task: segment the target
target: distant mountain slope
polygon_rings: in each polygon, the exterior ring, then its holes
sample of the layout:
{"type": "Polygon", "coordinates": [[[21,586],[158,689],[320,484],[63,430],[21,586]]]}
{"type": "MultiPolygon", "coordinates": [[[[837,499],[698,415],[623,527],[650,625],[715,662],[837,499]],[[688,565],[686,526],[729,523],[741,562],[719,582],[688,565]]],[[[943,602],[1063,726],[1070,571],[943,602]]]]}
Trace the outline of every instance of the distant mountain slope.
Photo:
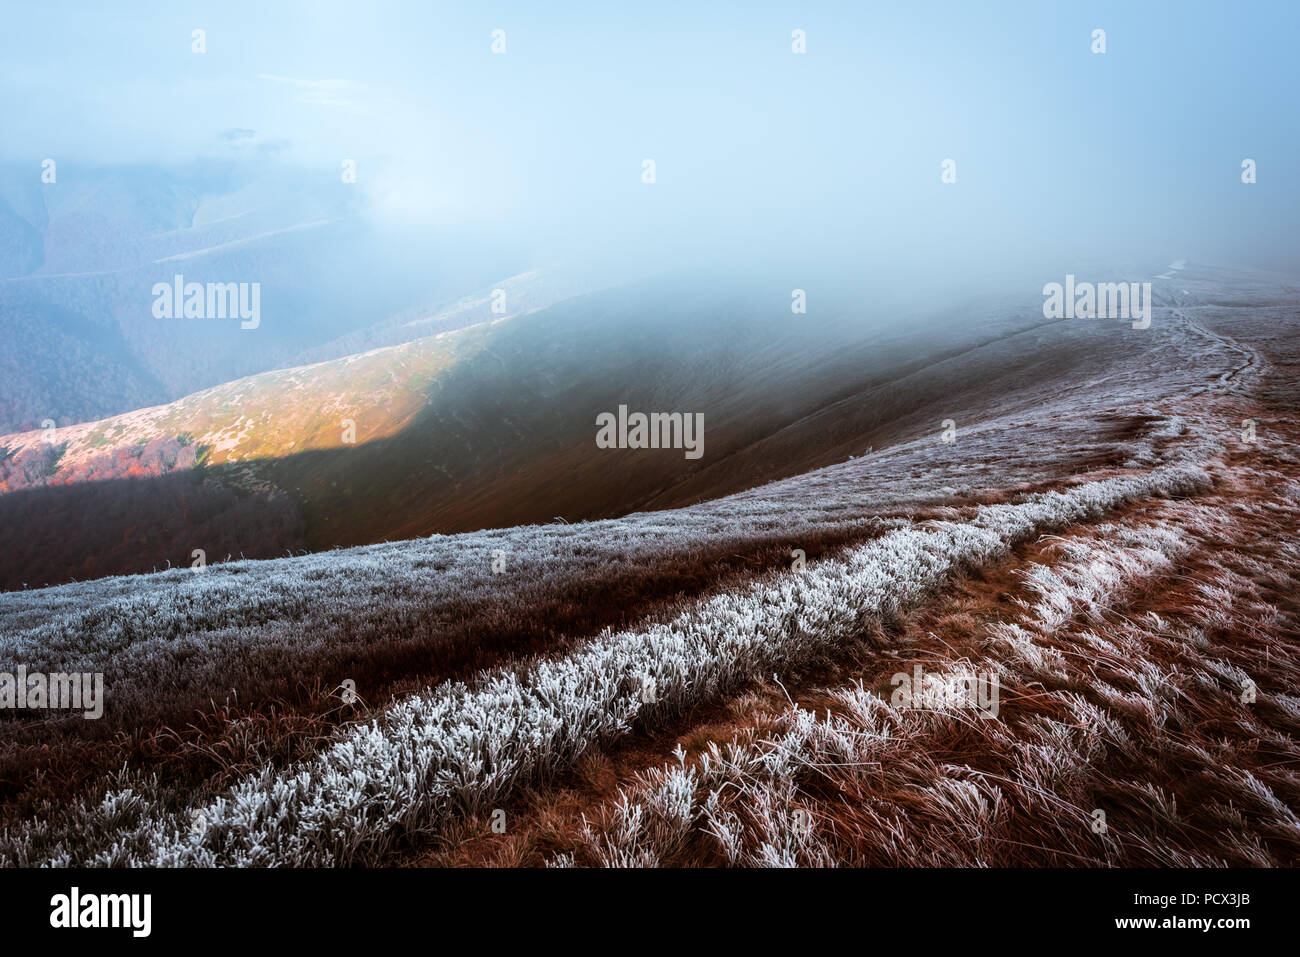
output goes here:
{"type": "MultiPolygon", "coordinates": [[[[392,237],[380,234],[360,212],[353,195],[334,178],[304,170],[264,171],[255,167],[210,163],[188,168],[58,166],[56,183],[41,183],[39,167],[0,168],[0,370],[7,382],[0,405],[0,431],[35,428],[48,419],[63,426],[172,400],[207,387],[272,368],[338,356],[354,350],[313,350],[385,322],[420,302],[443,305],[523,268],[516,254],[461,248],[442,236],[392,237]],[[153,312],[155,283],[172,283],[178,273],[191,283],[258,283],[261,319],[256,329],[242,329],[238,320],[157,318],[153,312]]],[[[382,342],[405,342],[427,331],[382,342]]]]}
{"type": "MultiPolygon", "coordinates": [[[[192,550],[254,557],[528,523],[605,518],[716,498],[940,432],[948,419],[960,433],[993,416],[1031,426],[1062,381],[1083,389],[1104,387],[1079,375],[1079,369],[1105,369],[1104,388],[1151,396],[1154,374],[1163,387],[1191,388],[1197,375],[1186,334],[1166,320],[1141,331],[1116,322],[1044,322],[1037,297],[991,300],[893,322],[889,333],[860,307],[824,305],[816,318],[791,314],[786,291],[754,284],[678,279],[628,285],[524,315],[329,362],[242,379],[162,406],[56,431],[50,444],[41,432],[1,437],[0,486],[8,558],[0,579],[7,586],[189,563],[192,550]],[[704,415],[704,454],[691,460],[682,449],[599,449],[595,443],[597,415],[619,409],[704,415]],[[218,534],[211,516],[237,505],[243,518],[218,534]],[[154,529],[148,547],[130,549],[128,528],[154,529]],[[273,534],[259,534],[255,517],[263,507],[273,534]],[[125,494],[141,515],[113,504],[125,494]],[[157,487],[141,506],[141,483],[157,487]],[[188,513],[201,500],[199,525],[188,513]]],[[[1136,422],[1128,415],[1096,439],[1059,452],[1074,461],[1098,460],[1136,422]]]]}
{"type": "Polygon", "coordinates": [[[449,303],[443,298],[435,297],[400,311],[387,319],[324,344],[305,350],[296,357],[292,365],[311,364],[400,344],[473,325],[494,322],[543,309],[573,297],[619,284],[616,273],[576,270],[559,264],[543,268],[535,268],[476,290],[449,303]]]}

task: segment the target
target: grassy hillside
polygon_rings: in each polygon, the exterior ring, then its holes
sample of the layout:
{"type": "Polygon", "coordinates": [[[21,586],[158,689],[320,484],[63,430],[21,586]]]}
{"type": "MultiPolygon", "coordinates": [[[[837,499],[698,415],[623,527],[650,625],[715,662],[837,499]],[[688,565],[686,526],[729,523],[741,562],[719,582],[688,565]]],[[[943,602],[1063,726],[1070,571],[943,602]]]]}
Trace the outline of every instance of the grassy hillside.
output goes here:
{"type": "Polygon", "coordinates": [[[244,561],[0,596],[6,654],[33,669],[103,671],[110,693],[103,721],[10,713],[0,772],[9,826],[0,837],[0,858],[11,863],[300,864],[446,863],[987,864],[1279,864],[1300,851],[1294,774],[1300,730],[1292,691],[1300,663],[1293,563],[1300,465],[1296,444],[1294,303],[1263,284],[1188,276],[1165,295],[1144,347],[1082,353],[1067,367],[1021,342],[1019,391],[963,410],[955,443],[927,433],[834,465],[697,505],[602,521],[486,530],[264,562],[244,561]],[[917,664],[953,680],[970,673],[999,675],[1003,709],[989,721],[952,703],[918,710],[889,704],[890,676],[917,664]],[[487,817],[503,807],[513,821],[507,835],[488,837],[487,817]],[[1242,419],[1259,423],[1257,443],[1242,442],[1242,419]],[[1108,812],[1111,831],[1090,828],[1096,808],[1108,812]]]}

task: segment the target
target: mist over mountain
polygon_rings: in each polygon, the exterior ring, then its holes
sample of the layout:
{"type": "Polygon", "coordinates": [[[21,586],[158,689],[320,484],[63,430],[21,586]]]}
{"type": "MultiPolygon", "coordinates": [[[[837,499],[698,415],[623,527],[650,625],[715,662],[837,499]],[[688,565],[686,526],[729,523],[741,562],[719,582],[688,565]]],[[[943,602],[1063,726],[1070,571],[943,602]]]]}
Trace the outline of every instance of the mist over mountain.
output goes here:
{"type": "Polygon", "coordinates": [[[45,419],[66,425],[171,400],[206,387],[271,368],[306,361],[329,342],[358,333],[417,303],[449,301],[523,269],[523,259],[505,243],[487,252],[468,237],[424,233],[418,240],[377,232],[339,181],[305,170],[263,169],[246,163],[212,162],[176,169],[156,166],[85,168],[69,163],[56,168],[57,183],[47,184],[11,163],[0,169],[0,364],[8,386],[0,407],[0,429],[37,428],[45,419]],[[259,283],[261,324],[257,330],[241,329],[238,320],[161,318],[154,314],[155,283],[172,284],[178,274],[188,283],[259,283]]]}

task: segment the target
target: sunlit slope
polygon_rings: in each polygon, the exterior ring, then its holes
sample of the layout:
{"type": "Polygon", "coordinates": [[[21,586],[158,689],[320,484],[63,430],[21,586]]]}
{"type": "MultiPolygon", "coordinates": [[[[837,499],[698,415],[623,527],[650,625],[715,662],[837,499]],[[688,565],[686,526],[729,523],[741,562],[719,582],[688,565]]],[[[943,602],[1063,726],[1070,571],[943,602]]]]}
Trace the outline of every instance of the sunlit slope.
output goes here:
{"type": "MultiPolygon", "coordinates": [[[[54,482],[64,484],[87,478],[87,466],[98,458],[162,438],[185,436],[202,450],[200,460],[208,466],[291,455],[301,451],[362,443],[394,433],[408,422],[424,402],[431,384],[439,374],[483,346],[486,337],[472,327],[507,321],[571,293],[588,280],[537,270],[498,283],[506,294],[501,315],[494,312],[489,288],[449,304],[414,308],[395,315],[389,321],[351,337],[357,342],[393,340],[382,346],[326,357],[346,345],[343,339],[322,348],[318,360],[241,378],[167,403],[47,432],[36,430],[0,435],[0,446],[14,454],[50,443],[60,449],[54,482]]],[[[252,348],[260,342],[255,333],[247,340],[252,348]]],[[[143,469],[136,474],[157,474],[157,470],[143,469]]]]}
{"type": "MultiPolygon", "coordinates": [[[[433,378],[456,361],[458,351],[467,347],[464,335],[456,339],[425,339],[389,349],[314,365],[259,374],[196,393],[174,402],[54,431],[49,440],[64,449],[56,479],[75,480],[78,467],[100,456],[162,437],[187,435],[204,451],[203,462],[210,466],[255,459],[286,456],[302,450],[343,444],[346,420],[355,423],[355,441],[363,442],[398,430],[424,402],[424,394],[433,378]]],[[[0,437],[0,444],[16,452],[47,440],[40,431],[0,437]]]]}

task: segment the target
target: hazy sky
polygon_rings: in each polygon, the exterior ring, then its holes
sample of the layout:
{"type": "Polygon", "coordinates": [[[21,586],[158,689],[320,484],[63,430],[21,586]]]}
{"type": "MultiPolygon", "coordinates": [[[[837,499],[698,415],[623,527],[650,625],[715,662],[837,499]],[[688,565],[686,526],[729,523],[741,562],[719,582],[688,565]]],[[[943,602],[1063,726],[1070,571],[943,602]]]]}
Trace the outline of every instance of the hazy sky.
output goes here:
{"type": "Polygon", "coordinates": [[[1300,269],[1295,226],[1300,211],[1295,46],[1300,33],[1300,2],[1162,3],[851,3],[833,4],[297,2],[119,3],[3,0],[0,39],[0,157],[37,166],[44,157],[83,162],[173,164],[196,158],[245,157],[268,167],[292,164],[335,184],[342,158],[357,160],[358,189],[375,218],[398,225],[497,229],[558,249],[619,249],[634,256],[799,255],[878,263],[894,258],[962,271],[1036,257],[1155,257],[1300,269]],[[1240,182],[1245,157],[1258,163],[1258,183],[1240,182]],[[794,29],[806,30],[807,54],[790,52],[794,29]],[[206,30],[206,54],[190,52],[194,28],[206,30]],[[956,160],[956,184],[939,181],[944,159],[956,160]],[[1096,28],[1106,30],[1106,54],[1089,51],[1096,28]],[[642,183],[642,160],[655,160],[657,183],[642,183]],[[505,55],[490,50],[495,29],[505,30],[505,55]]]}

